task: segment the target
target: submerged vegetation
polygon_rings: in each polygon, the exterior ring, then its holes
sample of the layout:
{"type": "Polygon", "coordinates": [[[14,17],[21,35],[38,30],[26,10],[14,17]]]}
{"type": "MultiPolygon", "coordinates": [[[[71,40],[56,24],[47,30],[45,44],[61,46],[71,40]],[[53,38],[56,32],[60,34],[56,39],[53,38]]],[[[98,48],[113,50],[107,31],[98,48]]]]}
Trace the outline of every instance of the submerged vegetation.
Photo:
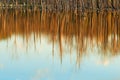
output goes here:
{"type": "Polygon", "coordinates": [[[27,8],[32,9],[30,8],[36,9],[36,8],[38,9],[50,11],[71,11],[75,10],[73,11],[93,10],[110,10],[108,9],[112,10],[116,10],[120,9],[120,0],[0,0],[0,6],[3,8],[27,8]]]}

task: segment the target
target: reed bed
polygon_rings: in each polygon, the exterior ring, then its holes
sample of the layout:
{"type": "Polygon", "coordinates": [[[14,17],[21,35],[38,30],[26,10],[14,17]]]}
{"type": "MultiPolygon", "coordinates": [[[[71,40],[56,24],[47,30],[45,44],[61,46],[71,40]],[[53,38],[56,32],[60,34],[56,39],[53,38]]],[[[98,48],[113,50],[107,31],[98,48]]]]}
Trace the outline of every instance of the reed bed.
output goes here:
{"type": "Polygon", "coordinates": [[[39,9],[45,11],[73,11],[77,12],[77,11],[92,10],[119,10],[120,8],[120,0],[0,0],[0,4],[1,8],[21,8],[32,9],[30,8],[35,9],[39,9]]]}

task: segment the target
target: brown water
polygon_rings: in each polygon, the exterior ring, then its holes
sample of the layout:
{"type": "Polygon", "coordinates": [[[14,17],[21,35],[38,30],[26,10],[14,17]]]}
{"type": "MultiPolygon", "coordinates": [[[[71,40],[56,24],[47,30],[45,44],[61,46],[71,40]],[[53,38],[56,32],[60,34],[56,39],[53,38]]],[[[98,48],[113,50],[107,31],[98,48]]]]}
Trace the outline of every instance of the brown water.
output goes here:
{"type": "Polygon", "coordinates": [[[119,75],[120,73],[119,66],[120,68],[120,55],[119,57],[120,51],[120,16],[119,11],[115,11],[113,12],[109,11],[93,12],[88,11],[84,12],[81,12],[78,14],[70,12],[58,12],[54,13],[50,12],[45,12],[25,10],[24,11],[20,10],[13,10],[7,9],[9,10],[0,10],[0,76],[0,80],[56,80],[81,80],[79,79],[86,80],[118,80],[120,79],[119,75]]]}

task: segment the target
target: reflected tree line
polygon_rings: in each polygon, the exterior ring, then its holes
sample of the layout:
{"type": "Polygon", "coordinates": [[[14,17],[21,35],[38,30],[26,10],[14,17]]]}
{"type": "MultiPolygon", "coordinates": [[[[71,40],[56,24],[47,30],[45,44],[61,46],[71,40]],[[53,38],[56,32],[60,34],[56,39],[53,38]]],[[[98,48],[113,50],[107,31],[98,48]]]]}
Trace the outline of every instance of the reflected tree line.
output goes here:
{"type": "Polygon", "coordinates": [[[77,15],[75,13],[69,12],[56,13],[48,12],[47,13],[45,12],[36,11],[32,12],[33,11],[28,11],[24,12],[19,10],[11,10],[7,9],[9,10],[1,10],[0,13],[0,41],[9,39],[12,35],[21,36],[27,42],[29,41],[29,37],[33,34],[34,34],[34,40],[38,39],[40,40],[41,39],[41,35],[46,35],[48,39],[53,45],[53,51],[54,49],[56,44],[59,44],[59,47],[61,60],[64,53],[65,47],[67,47],[67,49],[66,50],[70,52],[75,49],[77,54],[77,58],[79,62],[80,57],[82,57],[86,51],[89,45],[91,49],[94,47],[95,43],[99,49],[103,52],[102,55],[106,55],[108,54],[114,56],[114,55],[118,55],[120,51],[120,16],[119,11],[109,12],[105,11],[107,12],[102,11],[100,12],[82,12],[77,15]],[[110,53],[107,52],[109,51],[110,53]]]}
{"type": "Polygon", "coordinates": [[[65,10],[70,11],[70,10],[74,11],[72,10],[79,11],[84,10],[88,9],[86,10],[92,10],[90,9],[95,10],[93,9],[99,10],[104,9],[102,10],[107,9],[105,10],[109,9],[113,10],[116,9],[120,9],[120,0],[0,0],[0,6],[5,7],[19,7],[26,6],[27,8],[38,7],[40,9],[50,11],[54,10],[57,11],[67,11],[65,10]]]}

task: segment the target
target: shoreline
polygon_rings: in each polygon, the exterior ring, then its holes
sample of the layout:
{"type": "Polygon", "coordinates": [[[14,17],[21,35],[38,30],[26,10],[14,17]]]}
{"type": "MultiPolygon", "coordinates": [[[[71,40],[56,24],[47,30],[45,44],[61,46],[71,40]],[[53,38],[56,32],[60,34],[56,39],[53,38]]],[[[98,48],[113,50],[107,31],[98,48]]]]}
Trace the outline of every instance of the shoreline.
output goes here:
{"type": "Polygon", "coordinates": [[[120,9],[104,8],[100,9],[96,8],[95,9],[89,8],[91,9],[86,8],[74,9],[61,9],[49,8],[45,7],[47,8],[43,8],[43,7],[39,5],[35,6],[24,6],[18,5],[20,6],[0,6],[0,10],[12,9],[15,10],[25,10],[36,11],[36,10],[48,12],[76,12],[74,13],[81,12],[96,12],[94,11],[98,12],[105,11],[111,11],[109,12],[114,11],[120,11],[120,9]]]}
{"type": "Polygon", "coordinates": [[[72,0],[70,1],[71,0],[63,1],[61,0],[56,3],[57,2],[51,2],[53,1],[45,0],[47,1],[39,2],[40,3],[34,2],[35,3],[31,2],[27,1],[29,2],[16,3],[18,2],[11,3],[7,2],[9,3],[5,2],[7,3],[0,2],[0,9],[31,9],[36,10],[36,9],[44,11],[79,11],[77,12],[82,11],[119,11],[120,9],[120,2],[118,3],[117,3],[118,1],[115,2],[115,0],[113,3],[108,1],[102,1],[105,3],[95,1],[90,1],[92,0],[88,1],[84,0],[85,1],[81,2],[83,0],[73,1],[75,3],[72,3],[72,0]]]}

